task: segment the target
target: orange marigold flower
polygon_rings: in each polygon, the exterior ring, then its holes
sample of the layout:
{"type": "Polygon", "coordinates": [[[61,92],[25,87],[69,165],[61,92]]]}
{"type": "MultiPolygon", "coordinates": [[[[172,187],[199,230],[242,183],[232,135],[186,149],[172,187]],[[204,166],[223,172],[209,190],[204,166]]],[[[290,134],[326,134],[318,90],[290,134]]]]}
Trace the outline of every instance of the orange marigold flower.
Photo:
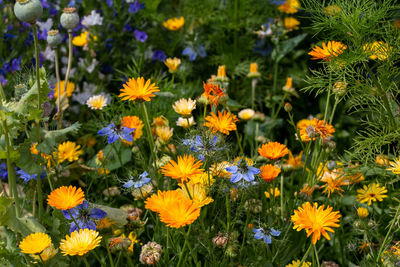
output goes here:
{"type": "Polygon", "coordinates": [[[341,216],[338,211],[332,212],[332,207],[327,206],[326,210],[324,205],[318,207],[318,203],[311,204],[310,202],[306,202],[300,207],[294,211],[294,215],[291,216],[291,220],[294,224],[293,228],[300,232],[303,228],[306,232],[308,237],[312,234],[312,243],[315,245],[317,241],[321,239],[321,233],[328,241],[330,238],[327,232],[335,233],[332,227],[339,227],[338,223],[341,216]]]}
{"type": "Polygon", "coordinates": [[[39,153],[38,149],[37,148],[38,143],[36,141],[34,144],[33,142],[30,148],[30,152],[35,155],[38,155],[39,153]]]}
{"type": "Polygon", "coordinates": [[[177,162],[171,160],[161,168],[161,172],[166,176],[170,177],[174,179],[178,179],[182,182],[186,182],[194,176],[202,173],[204,170],[200,168],[203,162],[197,160],[191,155],[185,155],[182,157],[178,155],[177,162]]]}
{"type": "Polygon", "coordinates": [[[326,61],[330,61],[332,57],[336,57],[344,52],[345,49],[347,49],[347,46],[340,42],[332,41],[328,41],[327,45],[324,41],[322,44],[322,47],[316,46],[313,47],[312,51],[307,53],[313,57],[311,59],[315,60],[322,59],[326,61]]]}
{"type": "Polygon", "coordinates": [[[283,3],[283,4],[278,6],[279,11],[283,12],[287,14],[290,14],[297,13],[299,8],[300,8],[300,1],[298,0],[288,0],[283,3]]]}
{"type": "Polygon", "coordinates": [[[85,197],[84,193],[81,188],[77,188],[74,186],[63,186],[61,187],[56,189],[52,191],[48,197],[47,202],[50,206],[54,207],[61,210],[68,210],[77,206],[83,203],[85,197]]]}
{"type": "Polygon", "coordinates": [[[152,124],[152,125],[157,127],[160,126],[168,126],[169,124],[169,123],[168,119],[163,116],[159,116],[159,117],[154,118],[152,124]]]}
{"type": "Polygon", "coordinates": [[[151,101],[150,97],[155,97],[154,92],[158,92],[160,91],[156,85],[155,87],[155,83],[150,84],[152,80],[148,79],[145,84],[145,81],[143,77],[140,77],[136,79],[134,78],[130,78],[128,82],[127,82],[123,85],[124,89],[120,89],[121,93],[118,95],[123,99],[121,100],[136,101],[151,101]]]}
{"type": "Polygon", "coordinates": [[[224,134],[229,135],[230,130],[231,131],[235,131],[237,128],[235,122],[239,121],[237,120],[239,119],[235,115],[225,111],[222,112],[218,111],[218,116],[213,112],[212,111],[211,116],[207,116],[205,119],[206,121],[203,125],[211,129],[214,133],[216,132],[220,132],[224,134]]]}
{"type": "Polygon", "coordinates": [[[315,118],[312,120],[302,120],[302,123],[299,128],[299,125],[300,121],[297,125],[299,129],[300,135],[300,137],[303,142],[307,142],[311,140],[315,140],[317,137],[326,138],[332,135],[335,131],[333,125],[329,124],[323,120],[319,120],[315,118]]]}
{"type": "Polygon", "coordinates": [[[185,197],[182,192],[174,190],[172,191],[160,191],[156,194],[154,194],[145,201],[146,208],[155,212],[159,213],[160,219],[163,222],[169,227],[175,228],[179,228],[192,223],[200,216],[200,207],[190,199],[185,197]]]}
{"type": "Polygon", "coordinates": [[[358,195],[357,196],[357,200],[362,203],[366,203],[370,206],[372,202],[379,201],[384,201],[382,200],[388,196],[384,194],[388,192],[385,186],[380,186],[379,183],[373,183],[368,185],[364,185],[362,189],[358,189],[357,191],[358,195]]]}
{"type": "Polygon", "coordinates": [[[263,157],[272,160],[276,160],[288,154],[289,153],[289,149],[284,145],[277,142],[269,142],[269,143],[262,145],[262,147],[258,149],[259,154],[263,157]]]}
{"type": "Polygon", "coordinates": [[[132,132],[133,138],[135,140],[139,139],[143,134],[143,123],[138,116],[124,116],[121,121],[121,126],[123,127],[134,128],[135,130],[136,131],[132,132]]]}
{"type": "Polygon", "coordinates": [[[276,167],[275,165],[267,164],[268,165],[261,166],[260,168],[261,174],[260,172],[262,179],[266,182],[271,182],[278,176],[281,171],[280,168],[276,167]]]}
{"type": "Polygon", "coordinates": [[[75,142],[67,141],[68,142],[64,142],[58,146],[58,155],[57,153],[58,161],[59,163],[64,162],[65,160],[69,160],[67,161],[71,162],[79,159],[79,156],[83,154],[83,152],[82,150],[78,150],[80,149],[80,145],[76,145],[76,143],[75,142]]]}
{"type": "Polygon", "coordinates": [[[295,156],[294,157],[292,153],[289,149],[288,156],[289,154],[288,159],[284,159],[284,168],[291,169],[295,170],[300,168],[302,167],[304,163],[302,161],[302,157],[303,151],[301,151],[299,155],[295,156]]]}
{"type": "Polygon", "coordinates": [[[306,196],[311,197],[313,192],[320,186],[315,185],[311,186],[307,185],[309,184],[304,184],[302,190],[301,188],[300,193],[306,196]]]}
{"type": "Polygon", "coordinates": [[[338,194],[342,196],[341,192],[345,191],[340,187],[347,184],[344,178],[344,177],[337,178],[335,179],[330,177],[326,179],[325,184],[320,188],[325,188],[323,192],[321,193],[327,193],[329,198],[331,193],[333,193],[337,190],[338,194]]]}
{"type": "Polygon", "coordinates": [[[213,105],[218,106],[219,102],[219,100],[225,96],[226,95],[220,88],[217,84],[208,83],[204,83],[203,81],[204,94],[203,92],[202,96],[209,100],[210,104],[213,105]]]}

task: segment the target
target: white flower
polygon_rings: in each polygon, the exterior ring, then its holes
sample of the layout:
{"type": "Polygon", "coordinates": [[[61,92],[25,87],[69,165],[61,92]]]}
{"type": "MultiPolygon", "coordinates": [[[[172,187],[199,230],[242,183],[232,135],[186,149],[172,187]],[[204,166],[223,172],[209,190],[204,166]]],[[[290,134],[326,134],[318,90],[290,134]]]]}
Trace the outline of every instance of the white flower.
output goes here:
{"type": "Polygon", "coordinates": [[[89,65],[87,61],[81,58],[79,58],[78,66],[82,68],[86,68],[86,69],[88,73],[92,73],[97,65],[98,65],[98,61],[95,59],[93,59],[90,65],[89,65]]]}
{"type": "Polygon", "coordinates": [[[42,52],[43,57],[44,55],[45,60],[47,60],[53,62],[54,62],[55,58],[55,52],[54,50],[49,47],[51,46],[47,46],[45,50],[45,51],[42,52]]]}
{"type": "Polygon", "coordinates": [[[100,110],[107,105],[108,99],[106,96],[102,95],[96,95],[91,97],[86,101],[86,105],[90,108],[96,110],[100,110]]]}
{"type": "Polygon", "coordinates": [[[176,123],[177,125],[186,129],[187,128],[196,124],[196,122],[194,120],[193,116],[187,119],[182,117],[179,117],[176,123]],[[189,125],[188,127],[188,123],[189,121],[189,125]]]}
{"type": "Polygon", "coordinates": [[[53,20],[50,18],[49,18],[45,21],[47,22],[43,22],[37,21],[37,25],[39,26],[41,32],[45,31],[43,30],[49,31],[53,26],[53,20]]]}
{"type": "Polygon", "coordinates": [[[82,105],[86,104],[86,101],[93,95],[96,90],[96,86],[95,84],[91,84],[84,82],[83,86],[83,90],[76,94],[77,90],[75,92],[72,96],[72,99],[77,102],[78,102],[82,105]]]}
{"type": "Polygon", "coordinates": [[[83,17],[82,24],[83,25],[87,27],[97,25],[102,25],[103,20],[103,16],[102,18],[101,15],[94,10],[92,10],[90,15],[83,17]]]}

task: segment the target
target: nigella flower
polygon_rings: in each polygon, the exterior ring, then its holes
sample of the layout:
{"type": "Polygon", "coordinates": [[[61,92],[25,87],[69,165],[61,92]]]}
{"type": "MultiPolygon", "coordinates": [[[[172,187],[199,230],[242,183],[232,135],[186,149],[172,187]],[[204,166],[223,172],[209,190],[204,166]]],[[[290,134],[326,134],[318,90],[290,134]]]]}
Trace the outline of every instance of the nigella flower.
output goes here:
{"type": "Polygon", "coordinates": [[[144,31],[140,31],[136,29],[134,32],[135,38],[140,42],[145,42],[147,40],[148,36],[146,32],[144,31]]]}
{"type": "Polygon", "coordinates": [[[94,220],[99,220],[107,216],[106,212],[102,210],[97,208],[93,208],[89,209],[88,206],[88,202],[84,199],[83,203],[69,210],[70,211],[64,210],[62,212],[65,218],[69,220],[73,221],[70,226],[70,233],[80,229],[86,229],[96,230],[96,225],[94,220]],[[76,222],[78,225],[77,227],[76,222]]]}
{"type": "Polygon", "coordinates": [[[235,183],[243,179],[248,182],[252,182],[255,178],[254,175],[260,173],[260,169],[250,166],[248,166],[248,164],[246,160],[241,159],[237,164],[226,168],[224,169],[228,172],[231,173],[231,182],[235,183]]]}
{"type": "Polygon", "coordinates": [[[99,136],[107,136],[108,138],[108,142],[109,144],[113,143],[119,139],[120,138],[124,140],[129,142],[133,142],[133,138],[132,133],[135,129],[136,128],[121,127],[123,128],[119,129],[116,128],[114,123],[111,123],[106,127],[98,131],[99,136]]]}
{"type": "Polygon", "coordinates": [[[254,234],[255,232],[254,238],[258,240],[263,239],[266,244],[271,244],[271,236],[279,236],[281,232],[272,228],[267,229],[266,231],[262,228],[258,228],[260,229],[253,229],[254,234]]]}
{"type": "Polygon", "coordinates": [[[147,178],[148,174],[145,170],[139,177],[139,179],[138,181],[134,181],[132,177],[130,177],[130,180],[125,183],[124,183],[123,187],[127,188],[131,188],[133,186],[135,188],[140,188],[144,185],[149,183],[151,180],[151,178],[147,178]]]}
{"type": "Polygon", "coordinates": [[[154,61],[155,60],[163,62],[165,61],[167,57],[164,51],[160,50],[155,50],[152,57],[154,61]]]}
{"type": "Polygon", "coordinates": [[[8,173],[6,163],[2,163],[1,165],[0,163],[0,176],[2,180],[4,180],[8,177],[8,173]]]}
{"type": "MultiPolygon", "coordinates": [[[[29,181],[33,179],[36,180],[37,178],[37,174],[32,174],[32,175],[26,172],[21,169],[15,172],[19,175],[21,179],[23,179],[25,184],[29,182],[29,181]]],[[[44,179],[45,176],[46,178],[46,174],[44,171],[42,174],[41,172],[40,178],[43,179],[44,179]]]]}
{"type": "Polygon", "coordinates": [[[205,160],[205,156],[210,154],[210,152],[218,150],[217,149],[216,145],[217,145],[218,138],[216,135],[211,138],[211,136],[204,136],[202,137],[198,135],[196,135],[194,139],[195,140],[188,139],[184,139],[183,141],[183,145],[190,146],[191,151],[198,153],[199,153],[199,159],[203,161],[205,160]]]}
{"type": "Polygon", "coordinates": [[[199,45],[196,47],[192,46],[188,46],[183,50],[182,55],[186,55],[189,56],[189,60],[192,61],[196,60],[196,59],[198,55],[203,58],[204,57],[206,56],[206,52],[204,47],[203,45],[199,45]]]}

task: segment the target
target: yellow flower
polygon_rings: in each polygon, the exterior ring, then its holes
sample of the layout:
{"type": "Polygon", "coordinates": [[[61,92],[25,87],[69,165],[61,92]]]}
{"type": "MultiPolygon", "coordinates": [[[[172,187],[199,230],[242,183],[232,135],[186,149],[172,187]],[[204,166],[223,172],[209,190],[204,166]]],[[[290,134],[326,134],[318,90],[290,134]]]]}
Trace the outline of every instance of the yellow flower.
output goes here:
{"type": "Polygon", "coordinates": [[[58,162],[60,163],[66,160],[68,160],[70,162],[74,161],[79,159],[79,156],[83,154],[83,152],[82,150],[78,150],[80,149],[80,145],[76,145],[76,143],[74,142],[66,141],[68,142],[64,142],[58,146],[58,162]]]}
{"type": "Polygon", "coordinates": [[[187,118],[179,117],[176,123],[177,125],[186,129],[196,124],[196,122],[194,120],[193,116],[189,118],[187,118]]]}
{"type": "Polygon", "coordinates": [[[220,132],[224,134],[229,135],[230,130],[231,131],[235,131],[237,128],[235,122],[239,121],[235,115],[225,111],[222,112],[218,111],[218,116],[213,112],[212,111],[211,116],[207,116],[205,119],[206,121],[204,125],[212,130],[212,132],[220,132]]]}
{"type": "Polygon", "coordinates": [[[301,261],[299,260],[293,260],[292,263],[286,265],[285,267],[311,267],[311,262],[302,262],[304,263],[300,266],[301,261]]]}
{"type": "Polygon", "coordinates": [[[332,207],[327,206],[327,208],[323,205],[319,207],[317,203],[311,204],[310,202],[306,202],[300,207],[294,211],[294,215],[291,216],[291,220],[294,224],[293,228],[300,232],[303,228],[306,232],[308,237],[312,234],[312,243],[315,245],[317,241],[321,238],[321,233],[327,240],[331,240],[327,232],[335,233],[332,227],[339,227],[338,223],[341,216],[338,211],[332,212],[332,207]]]}
{"type": "MultiPolygon", "coordinates": [[[[66,92],[67,97],[69,97],[71,96],[75,89],[75,84],[73,82],[69,81],[68,80],[66,92]]],[[[65,94],[65,81],[60,81],[60,94],[63,95],[65,94]]],[[[57,84],[55,84],[54,94],[54,98],[58,99],[58,93],[57,84]]]]}
{"type": "Polygon", "coordinates": [[[299,130],[300,134],[301,141],[306,142],[310,141],[311,140],[316,140],[317,137],[326,138],[332,136],[332,135],[335,131],[333,125],[329,124],[323,120],[319,120],[315,118],[313,120],[305,119],[298,122],[297,126],[299,130]]]}
{"type": "Polygon", "coordinates": [[[174,190],[172,191],[160,191],[156,194],[154,194],[145,201],[145,207],[150,210],[159,213],[160,221],[164,222],[168,227],[177,228],[183,227],[194,222],[200,215],[200,207],[195,203],[191,200],[185,197],[182,192],[174,190]]]}
{"type": "Polygon", "coordinates": [[[168,68],[170,73],[175,73],[177,71],[178,67],[181,63],[181,60],[179,58],[173,57],[175,58],[167,58],[164,62],[164,63],[168,68]]]}
{"type": "Polygon", "coordinates": [[[160,127],[156,127],[155,132],[156,134],[159,138],[161,140],[164,142],[168,142],[171,137],[172,137],[174,129],[169,127],[170,126],[162,126],[160,127]]]}
{"type": "Polygon", "coordinates": [[[289,153],[289,149],[284,145],[277,142],[269,142],[269,143],[262,145],[262,147],[258,149],[259,154],[263,157],[272,160],[276,160],[288,154],[289,153]]]}
{"type": "Polygon", "coordinates": [[[50,236],[44,233],[43,233],[37,232],[39,233],[33,233],[29,235],[22,240],[19,245],[20,248],[22,253],[27,254],[37,254],[41,253],[47,248],[51,245],[51,240],[50,236]]]}
{"type": "Polygon", "coordinates": [[[226,67],[225,65],[222,65],[218,66],[218,67],[216,79],[218,81],[222,82],[226,82],[230,79],[226,76],[226,67]]]}
{"type": "Polygon", "coordinates": [[[258,64],[254,62],[250,64],[250,71],[247,76],[247,77],[252,78],[257,78],[261,76],[261,75],[258,71],[258,64]]]}
{"type": "Polygon", "coordinates": [[[369,214],[368,209],[364,208],[365,207],[361,207],[357,209],[357,213],[360,218],[364,218],[368,217],[369,214]]]}
{"type": "Polygon", "coordinates": [[[163,26],[167,29],[172,31],[176,31],[183,27],[185,21],[183,16],[179,17],[171,18],[163,22],[163,26]]]}
{"type": "Polygon", "coordinates": [[[61,210],[68,210],[77,206],[83,203],[85,197],[83,192],[81,188],[76,188],[75,186],[71,186],[67,187],[66,186],[62,186],[52,191],[48,197],[47,202],[50,206],[54,207],[61,210]]]}
{"type": "Polygon", "coordinates": [[[255,111],[253,109],[247,108],[249,109],[244,109],[239,112],[238,115],[239,118],[246,121],[252,119],[253,115],[254,117],[255,111]]]}
{"type": "Polygon", "coordinates": [[[174,103],[173,106],[172,106],[175,112],[186,118],[187,117],[191,117],[192,112],[196,107],[196,100],[192,100],[191,98],[187,99],[182,98],[174,103]]]}
{"type": "Polygon", "coordinates": [[[168,119],[163,116],[159,116],[159,117],[154,118],[152,124],[152,125],[157,127],[160,126],[168,126],[169,124],[169,123],[168,119]]]}
{"type": "Polygon", "coordinates": [[[298,0],[288,0],[283,4],[278,6],[279,11],[283,12],[287,14],[290,14],[297,13],[299,8],[300,8],[300,1],[298,0]]]}
{"type": "Polygon", "coordinates": [[[346,184],[345,180],[344,182],[344,177],[333,179],[335,178],[330,177],[325,180],[325,185],[324,185],[320,188],[325,188],[323,192],[321,193],[327,193],[329,198],[331,193],[333,193],[337,190],[338,194],[343,195],[339,192],[343,192],[343,190],[341,187],[341,186],[346,184]]]}
{"type": "MultiPolygon", "coordinates": [[[[400,156],[397,160],[395,157],[394,161],[390,161],[389,164],[392,167],[385,169],[388,170],[392,171],[392,173],[396,174],[400,174],[400,156]]],[[[383,162],[384,162],[384,160],[380,160],[383,162]]]]}
{"type": "MultiPolygon", "coordinates": [[[[133,250],[134,244],[139,243],[139,240],[138,240],[136,235],[134,235],[134,232],[130,232],[128,236],[128,238],[131,242],[129,247],[128,248],[128,252],[129,250],[132,254],[133,252],[133,250]]],[[[126,238],[125,234],[123,234],[119,237],[123,238],[126,238]]]]}
{"type": "Polygon", "coordinates": [[[278,176],[281,171],[280,168],[276,167],[275,165],[267,164],[268,165],[261,166],[260,169],[260,174],[262,179],[266,182],[271,182],[278,176]]]}
{"type": "Polygon", "coordinates": [[[369,186],[364,185],[362,189],[358,189],[357,191],[358,195],[357,196],[357,200],[362,203],[364,203],[369,202],[366,204],[371,205],[372,202],[379,201],[384,201],[382,200],[388,196],[384,194],[388,192],[385,186],[380,187],[379,183],[374,183],[367,185],[369,186]]]}
{"type": "Polygon", "coordinates": [[[30,256],[39,261],[42,260],[43,262],[47,262],[48,260],[52,258],[58,253],[58,249],[55,249],[53,244],[50,245],[50,246],[45,249],[44,249],[42,253],[40,253],[40,257],[37,255],[31,254],[30,256]]]}
{"type": "Polygon", "coordinates": [[[182,188],[176,190],[182,192],[185,196],[185,197],[190,199],[200,207],[202,207],[214,201],[211,197],[207,196],[208,191],[204,185],[200,183],[193,183],[192,180],[190,182],[186,183],[186,187],[183,183],[178,185],[182,188]]]}
{"type": "MultiPolygon", "coordinates": [[[[203,172],[203,173],[196,175],[192,176],[190,182],[194,184],[199,183],[206,186],[213,185],[215,181],[214,177],[213,179],[213,175],[214,174],[210,173],[209,176],[207,172],[203,172]]],[[[210,171],[211,172],[211,168],[210,171]]]]}
{"type": "Polygon", "coordinates": [[[300,25],[300,20],[299,22],[296,18],[292,17],[285,17],[283,23],[284,27],[288,30],[295,30],[299,29],[298,25],[300,25]]]}
{"type": "Polygon", "coordinates": [[[151,101],[151,97],[155,97],[154,92],[158,92],[160,91],[156,85],[155,87],[155,83],[150,84],[152,80],[148,79],[145,84],[145,81],[143,77],[136,78],[138,79],[131,78],[123,85],[124,89],[120,89],[121,93],[118,95],[123,99],[121,100],[136,101],[151,101]]]}
{"type": "Polygon", "coordinates": [[[377,157],[376,155],[376,159],[375,161],[378,165],[383,166],[389,167],[390,165],[390,163],[388,157],[384,155],[378,155],[377,157]]]}
{"type": "Polygon", "coordinates": [[[140,138],[143,134],[143,129],[144,125],[143,123],[138,116],[124,116],[121,121],[121,125],[124,127],[133,128],[136,130],[132,133],[134,141],[140,138]]]}
{"type": "Polygon", "coordinates": [[[36,147],[37,147],[38,143],[36,141],[34,144],[33,142],[30,148],[30,150],[31,154],[38,155],[39,153],[39,152],[36,147]]]}
{"type": "Polygon", "coordinates": [[[307,54],[311,55],[313,60],[322,59],[326,61],[330,61],[332,57],[336,57],[343,53],[346,48],[348,47],[340,42],[332,41],[328,41],[327,45],[324,41],[322,44],[322,47],[316,46],[307,54]]]}
{"type": "Polygon", "coordinates": [[[106,96],[102,95],[96,95],[91,97],[86,101],[86,105],[90,108],[94,110],[102,110],[103,108],[103,107],[107,106],[107,104],[108,100],[106,96]]]}
{"type": "Polygon", "coordinates": [[[171,160],[161,168],[161,172],[166,176],[170,177],[173,179],[177,179],[182,182],[186,182],[194,176],[202,173],[204,170],[200,168],[203,162],[197,160],[191,155],[185,155],[182,157],[178,155],[177,162],[171,160]]]}
{"type": "Polygon", "coordinates": [[[280,196],[280,190],[276,187],[274,188],[270,188],[269,192],[267,191],[264,192],[266,197],[267,198],[269,199],[271,197],[276,198],[280,196]]]}
{"type": "Polygon", "coordinates": [[[368,55],[370,59],[374,60],[378,59],[379,60],[384,60],[388,57],[392,50],[392,47],[389,47],[385,42],[379,41],[375,41],[372,43],[368,43],[363,46],[363,48],[364,52],[368,55]]]}
{"type": "Polygon", "coordinates": [[[89,32],[87,31],[83,32],[80,35],[73,38],[72,43],[75,46],[79,46],[81,47],[87,45],[89,42],[89,32]]]}
{"type": "Polygon", "coordinates": [[[82,256],[95,248],[99,246],[102,238],[97,231],[85,228],[87,229],[80,229],[79,232],[75,231],[68,236],[61,240],[60,245],[60,250],[65,257],[66,255],[73,256],[77,255],[82,256]]]}
{"type": "Polygon", "coordinates": [[[289,149],[288,156],[289,154],[288,159],[285,159],[282,161],[286,164],[284,164],[284,168],[293,169],[295,170],[300,168],[303,166],[302,157],[303,151],[301,151],[299,155],[295,156],[294,157],[292,153],[289,149]]]}

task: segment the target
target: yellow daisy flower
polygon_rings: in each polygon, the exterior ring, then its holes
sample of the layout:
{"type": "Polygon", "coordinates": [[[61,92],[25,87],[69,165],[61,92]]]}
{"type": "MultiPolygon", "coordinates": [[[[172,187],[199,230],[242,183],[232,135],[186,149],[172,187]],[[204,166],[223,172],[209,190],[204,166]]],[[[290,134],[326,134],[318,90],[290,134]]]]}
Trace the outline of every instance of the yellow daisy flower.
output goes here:
{"type": "Polygon", "coordinates": [[[87,229],[80,229],[79,232],[75,231],[68,236],[61,240],[60,245],[60,249],[63,255],[76,256],[74,255],[82,256],[99,246],[102,238],[97,231],[85,228],[87,229]]]}
{"type": "Polygon", "coordinates": [[[362,203],[364,203],[369,202],[366,204],[371,205],[372,202],[379,201],[384,201],[382,200],[388,196],[384,194],[388,192],[385,186],[380,186],[379,183],[373,183],[368,185],[364,185],[362,189],[358,189],[357,191],[358,195],[357,196],[357,200],[362,203]]]}

